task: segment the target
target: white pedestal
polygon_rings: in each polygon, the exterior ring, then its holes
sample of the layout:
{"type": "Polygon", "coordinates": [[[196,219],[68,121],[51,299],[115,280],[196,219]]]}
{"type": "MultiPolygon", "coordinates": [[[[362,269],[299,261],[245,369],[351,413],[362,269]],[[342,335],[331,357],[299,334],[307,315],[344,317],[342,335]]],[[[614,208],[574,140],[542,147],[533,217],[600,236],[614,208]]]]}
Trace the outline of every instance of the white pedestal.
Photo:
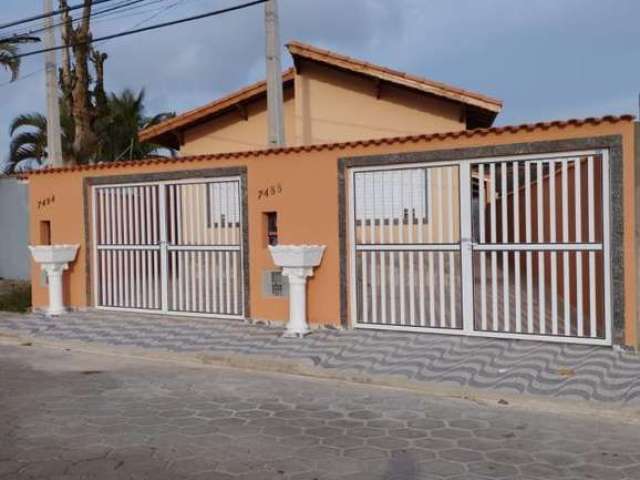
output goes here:
{"type": "Polygon", "coordinates": [[[69,262],[74,261],[79,245],[47,245],[45,246],[28,246],[35,261],[41,265],[41,269],[46,272],[48,281],[49,297],[49,305],[47,311],[48,315],[60,315],[66,311],[63,301],[63,272],[68,269],[69,262]]]}
{"type": "Polygon", "coordinates": [[[307,278],[313,275],[313,268],[320,264],[325,246],[315,245],[281,245],[269,247],[274,263],[282,268],[282,274],[288,277],[289,283],[289,320],[284,337],[302,337],[311,332],[307,324],[306,305],[306,288],[307,278]]]}
{"type": "Polygon", "coordinates": [[[49,305],[47,311],[48,314],[53,316],[63,314],[66,310],[63,303],[63,286],[62,282],[64,270],[67,270],[69,264],[53,263],[49,264],[42,264],[41,269],[47,273],[49,305]]]}
{"type": "Polygon", "coordinates": [[[289,321],[286,328],[285,337],[301,337],[307,335],[310,331],[307,321],[306,310],[306,291],[307,277],[313,276],[313,268],[295,267],[284,267],[282,271],[283,275],[288,277],[289,283],[289,321]]]}

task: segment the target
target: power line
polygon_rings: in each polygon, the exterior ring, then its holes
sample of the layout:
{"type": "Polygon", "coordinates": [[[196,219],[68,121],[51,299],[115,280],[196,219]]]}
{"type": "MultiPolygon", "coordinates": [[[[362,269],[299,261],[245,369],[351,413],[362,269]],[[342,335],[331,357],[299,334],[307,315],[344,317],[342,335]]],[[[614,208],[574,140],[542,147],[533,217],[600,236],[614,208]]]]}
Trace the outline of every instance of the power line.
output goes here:
{"type": "MultiPolygon", "coordinates": [[[[67,7],[69,8],[62,9],[25,18],[0,25],[0,30],[10,27],[26,23],[29,23],[38,20],[57,15],[64,12],[71,11],[84,7],[84,4],[77,4],[67,7]]],[[[95,0],[92,2],[92,6],[94,6],[103,3],[114,1],[115,0],[95,0]]]]}
{"type": "Polygon", "coordinates": [[[148,31],[202,19],[236,11],[267,2],[268,0],[255,0],[250,2],[231,7],[212,11],[201,14],[167,22],[157,24],[146,27],[129,30],[96,38],[86,42],[78,42],[74,44],[58,46],[54,47],[31,51],[16,55],[15,58],[22,58],[55,50],[59,50],[67,48],[71,48],[76,46],[94,43],[148,31]]]}
{"type": "MultiPolygon", "coordinates": [[[[90,14],[71,19],[72,23],[76,24],[88,18],[96,18],[100,17],[100,20],[109,16],[108,13],[115,14],[120,13],[152,5],[152,4],[159,3],[169,0],[155,0],[143,5],[135,5],[149,0],[120,0],[120,3],[98,11],[92,10],[90,14]]],[[[64,25],[66,23],[61,21],[54,24],[50,27],[44,25],[42,21],[40,25],[29,28],[20,28],[10,31],[5,35],[9,38],[19,36],[39,33],[44,32],[52,28],[56,28],[64,25]]]]}

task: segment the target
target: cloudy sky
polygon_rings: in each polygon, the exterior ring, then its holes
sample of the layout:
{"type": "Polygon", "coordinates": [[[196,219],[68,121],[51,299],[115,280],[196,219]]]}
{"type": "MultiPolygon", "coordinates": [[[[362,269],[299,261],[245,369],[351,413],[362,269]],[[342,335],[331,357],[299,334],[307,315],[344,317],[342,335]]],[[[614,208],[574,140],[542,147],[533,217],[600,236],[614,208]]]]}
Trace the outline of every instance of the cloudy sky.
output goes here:
{"type": "MultiPolygon", "coordinates": [[[[497,125],[618,113],[637,113],[640,88],[640,0],[280,0],[282,43],[294,39],[503,99],[504,111],[498,118],[497,125]]],[[[148,112],[181,111],[198,106],[236,88],[264,77],[264,45],[263,6],[258,6],[238,12],[106,42],[99,47],[110,55],[106,65],[106,89],[146,88],[148,112]]],[[[18,113],[45,110],[43,62],[42,56],[25,58],[20,81],[8,84],[8,74],[0,70],[0,159],[7,154],[9,121],[18,113]]],[[[240,3],[244,0],[145,0],[140,8],[94,21],[94,36],[123,31],[140,24],[147,25],[240,3]]],[[[41,12],[42,0],[0,0],[0,24],[41,12]]],[[[287,54],[283,53],[284,66],[291,64],[287,54]]]]}

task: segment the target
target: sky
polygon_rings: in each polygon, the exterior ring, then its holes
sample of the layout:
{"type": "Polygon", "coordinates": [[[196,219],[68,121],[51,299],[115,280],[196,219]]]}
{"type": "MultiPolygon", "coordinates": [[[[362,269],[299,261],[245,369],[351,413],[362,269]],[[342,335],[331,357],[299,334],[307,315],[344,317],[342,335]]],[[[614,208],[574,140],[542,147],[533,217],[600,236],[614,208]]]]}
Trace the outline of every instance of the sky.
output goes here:
{"type": "MultiPolygon", "coordinates": [[[[640,0],[280,0],[281,42],[296,40],[498,98],[505,103],[495,125],[502,125],[610,114],[637,113],[640,88],[640,0]]],[[[211,101],[242,86],[265,78],[263,6],[259,5],[241,11],[97,44],[109,57],[105,65],[106,90],[145,89],[148,114],[166,111],[180,112],[211,101]]],[[[0,70],[0,160],[8,154],[8,124],[17,114],[45,110],[43,56],[25,57],[18,82],[8,83],[9,73],[0,70]]],[[[142,22],[144,26],[237,4],[244,0],[145,0],[144,7],[94,22],[93,37],[127,30],[142,22]]],[[[40,13],[43,0],[0,0],[0,24],[40,13]]],[[[291,64],[288,53],[283,49],[283,68],[291,64]]]]}

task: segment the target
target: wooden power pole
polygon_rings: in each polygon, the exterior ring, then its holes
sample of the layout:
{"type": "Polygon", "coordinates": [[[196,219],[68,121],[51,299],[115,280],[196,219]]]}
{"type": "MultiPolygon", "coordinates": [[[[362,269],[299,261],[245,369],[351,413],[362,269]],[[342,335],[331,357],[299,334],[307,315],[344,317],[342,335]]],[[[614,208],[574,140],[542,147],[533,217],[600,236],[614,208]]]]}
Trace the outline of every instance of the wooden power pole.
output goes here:
{"type": "MultiPolygon", "coordinates": [[[[48,165],[52,167],[58,167],[63,165],[59,101],[57,83],[57,55],[55,50],[45,52],[45,69],[47,104],[47,141],[48,165]]],[[[44,36],[45,48],[52,48],[56,46],[55,33],[55,28],[53,24],[52,9],[52,0],[44,0],[44,11],[45,15],[44,22],[45,29],[44,36]]]]}
{"type": "Polygon", "coordinates": [[[277,0],[269,0],[265,5],[266,56],[267,78],[267,97],[268,119],[268,145],[272,148],[285,146],[285,135],[283,113],[283,89],[281,63],[281,50],[279,28],[279,24],[278,5],[277,0]]]}

